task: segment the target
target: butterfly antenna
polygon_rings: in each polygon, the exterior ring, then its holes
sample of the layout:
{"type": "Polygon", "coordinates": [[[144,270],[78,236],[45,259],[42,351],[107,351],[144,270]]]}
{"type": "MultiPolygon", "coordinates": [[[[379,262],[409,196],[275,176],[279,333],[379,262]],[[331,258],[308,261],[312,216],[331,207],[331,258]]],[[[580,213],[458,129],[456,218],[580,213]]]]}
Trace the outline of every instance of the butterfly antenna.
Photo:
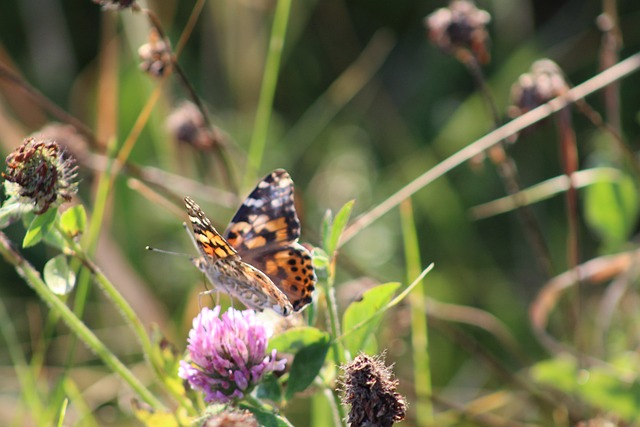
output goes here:
{"type": "Polygon", "coordinates": [[[150,246],[146,246],[145,249],[149,251],[157,252],[170,255],[174,255],[186,257],[193,258],[193,256],[189,254],[171,251],[155,248],[150,246]]]}

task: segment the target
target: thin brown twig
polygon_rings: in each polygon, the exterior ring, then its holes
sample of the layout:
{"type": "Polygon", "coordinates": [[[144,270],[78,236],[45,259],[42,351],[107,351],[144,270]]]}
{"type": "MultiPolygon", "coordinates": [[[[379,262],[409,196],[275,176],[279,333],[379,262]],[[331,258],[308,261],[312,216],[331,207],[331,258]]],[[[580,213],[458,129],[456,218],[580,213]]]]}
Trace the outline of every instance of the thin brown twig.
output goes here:
{"type": "MultiPolygon", "coordinates": [[[[551,257],[540,226],[530,206],[526,204],[524,200],[519,199],[522,187],[518,175],[515,161],[505,150],[506,140],[488,149],[489,157],[495,165],[502,181],[506,192],[516,198],[517,206],[516,212],[524,229],[524,234],[531,247],[538,265],[546,278],[551,277],[553,268],[551,257]]],[[[488,86],[480,65],[475,55],[469,54],[462,56],[458,55],[466,66],[480,90],[480,92],[492,115],[494,129],[500,127],[501,121],[495,100],[488,86]]]]}
{"type": "MultiPolygon", "coordinates": [[[[603,12],[597,19],[598,28],[602,31],[602,38],[600,52],[600,68],[605,70],[619,61],[619,51],[622,45],[622,33],[619,27],[618,19],[617,0],[603,0],[602,4],[603,8],[603,12]]],[[[604,100],[607,122],[619,135],[621,132],[620,101],[620,86],[616,81],[602,91],[604,100]]]]}
{"type": "Polygon", "coordinates": [[[340,242],[340,246],[344,245],[358,233],[397,206],[404,200],[456,167],[520,131],[560,110],[566,106],[599,90],[615,81],[619,80],[640,69],[640,53],[635,54],[568,91],[564,94],[524,114],[482,137],[441,162],[406,185],[380,204],[356,218],[346,229],[340,242]]]}
{"type": "Polygon", "coordinates": [[[88,142],[94,147],[98,145],[96,138],[90,128],[81,121],[61,108],[24,80],[14,71],[5,64],[0,61],[0,78],[14,84],[19,88],[30,98],[58,120],[71,125],[80,133],[87,138],[88,142]]]}
{"type": "Polygon", "coordinates": [[[567,264],[570,271],[574,272],[575,288],[575,294],[572,306],[574,338],[576,347],[581,354],[584,350],[582,336],[582,330],[580,321],[582,305],[581,279],[578,267],[580,260],[578,212],[578,199],[577,186],[572,178],[578,169],[578,152],[575,133],[572,126],[571,113],[570,108],[566,107],[557,114],[557,124],[559,135],[560,153],[562,168],[569,181],[569,187],[565,193],[566,213],[568,226],[567,235],[567,264]]]}
{"type": "MultiPolygon", "coordinates": [[[[576,351],[564,344],[560,343],[546,331],[550,314],[560,299],[563,293],[575,285],[575,272],[567,271],[555,277],[545,284],[531,304],[529,310],[529,316],[533,331],[539,340],[551,353],[568,352],[576,355],[576,351]]],[[[640,257],[640,250],[636,250],[595,258],[585,262],[577,267],[579,276],[585,284],[596,285],[606,282],[628,270],[640,257]]],[[[601,363],[594,358],[588,358],[591,363],[601,363]]]]}

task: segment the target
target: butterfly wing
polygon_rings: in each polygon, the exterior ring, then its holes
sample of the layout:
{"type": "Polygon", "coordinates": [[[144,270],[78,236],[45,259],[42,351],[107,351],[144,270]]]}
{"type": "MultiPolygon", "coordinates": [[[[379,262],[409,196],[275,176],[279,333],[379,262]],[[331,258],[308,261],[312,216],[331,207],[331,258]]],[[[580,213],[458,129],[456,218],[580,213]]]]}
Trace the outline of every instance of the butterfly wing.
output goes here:
{"type": "Polygon", "coordinates": [[[317,279],[312,264],[311,256],[308,250],[301,245],[295,243],[285,246],[278,246],[262,252],[249,253],[244,260],[262,270],[286,296],[293,307],[293,311],[299,311],[312,302],[312,296],[317,279]]]}
{"type": "Polygon", "coordinates": [[[193,201],[190,197],[185,197],[184,202],[193,230],[194,244],[202,256],[212,262],[218,259],[224,259],[228,257],[239,258],[238,253],[218,232],[211,223],[197,203],[193,201]]]}
{"type": "Polygon", "coordinates": [[[316,279],[309,251],[297,242],[300,235],[300,222],[296,213],[294,201],[293,182],[286,171],[278,169],[265,177],[250,194],[235,215],[224,234],[225,238],[237,251],[244,261],[264,272],[287,297],[293,306],[294,310],[298,311],[311,302],[316,279]]]}
{"type": "Polygon", "coordinates": [[[278,289],[267,275],[250,264],[243,262],[237,252],[215,229],[200,207],[187,196],[184,203],[193,229],[195,245],[202,256],[192,260],[195,266],[205,274],[214,287],[240,300],[248,307],[260,311],[266,307],[271,308],[285,317],[292,312],[292,306],[285,295],[278,289]]]}
{"type": "Polygon", "coordinates": [[[266,176],[249,195],[236,213],[224,234],[227,240],[241,255],[254,249],[261,249],[268,245],[285,245],[298,239],[300,235],[300,223],[294,206],[293,183],[288,173],[284,170],[278,169],[266,176]]]}

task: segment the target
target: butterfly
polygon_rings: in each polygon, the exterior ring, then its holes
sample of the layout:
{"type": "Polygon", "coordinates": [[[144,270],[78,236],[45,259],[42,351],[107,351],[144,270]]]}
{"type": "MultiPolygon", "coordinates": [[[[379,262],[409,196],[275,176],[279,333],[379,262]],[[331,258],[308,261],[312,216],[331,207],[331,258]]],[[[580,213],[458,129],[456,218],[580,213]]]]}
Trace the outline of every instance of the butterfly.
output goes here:
{"type": "Polygon", "coordinates": [[[312,302],[312,295],[317,280],[309,251],[298,243],[301,228],[294,204],[293,182],[286,170],[278,169],[263,178],[245,200],[222,235],[216,230],[200,207],[189,197],[185,197],[185,206],[192,226],[194,243],[201,256],[192,260],[195,266],[204,273],[217,291],[222,291],[238,299],[248,307],[260,311],[267,307],[284,316],[300,310],[312,302]]]}

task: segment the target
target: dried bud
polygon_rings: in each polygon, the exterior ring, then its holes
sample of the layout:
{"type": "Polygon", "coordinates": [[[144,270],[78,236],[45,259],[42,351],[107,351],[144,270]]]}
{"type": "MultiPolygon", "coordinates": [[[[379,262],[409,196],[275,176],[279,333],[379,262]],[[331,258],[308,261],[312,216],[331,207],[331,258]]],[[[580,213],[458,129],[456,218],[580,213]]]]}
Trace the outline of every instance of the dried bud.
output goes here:
{"type": "Polygon", "coordinates": [[[30,136],[34,138],[56,141],[66,155],[70,154],[74,158],[81,164],[84,164],[90,156],[89,148],[89,144],[85,137],[77,132],[75,126],[53,122],[48,124],[30,136]]]}
{"type": "Polygon", "coordinates": [[[244,410],[227,409],[215,415],[206,420],[202,427],[258,427],[259,425],[257,420],[251,412],[244,410]]]}
{"type": "Polygon", "coordinates": [[[344,393],[343,404],[350,405],[350,409],[347,421],[349,425],[356,426],[388,427],[404,419],[406,412],[406,403],[404,397],[396,392],[397,381],[393,379],[392,369],[384,364],[383,356],[371,357],[360,353],[353,361],[342,368],[344,372],[341,381],[341,387],[344,393]]]}
{"type": "Polygon", "coordinates": [[[167,120],[167,128],[176,141],[188,144],[199,150],[208,150],[214,147],[223,140],[222,132],[217,128],[209,128],[201,112],[196,105],[190,102],[184,102],[170,114],[167,120]]]}
{"type": "Polygon", "coordinates": [[[565,93],[569,88],[561,70],[555,62],[547,59],[543,59],[535,62],[532,66],[530,72],[521,75],[516,83],[513,84],[511,90],[511,97],[513,105],[509,109],[509,115],[515,118],[565,93]]]}
{"type": "Polygon", "coordinates": [[[440,8],[425,18],[424,22],[429,32],[430,41],[446,53],[453,54],[460,58],[472,54],[481,65],[489,62],[490,56],[488,51],[489,37],[486,27],[491,18],[489,13],[476,7],[471,1],[463,0],[453,0],[447,8],[440,8]]]}
{"type": "Polygon", "coordinates": [[[6,157],[7,172],[2,174],[5,179],[5,190],[8,196],[16,199],[19,203],[31,206],[35,209],[35,214],[44,214],[51,206],[70,200],[77,191],[77,184],[75,180],[77,176],[77,169],[74,159],[64,153],[55,141],[38,141],[33,138],[27,138],[21,146],[6,157]]]}
{"type": "Polygon", "coordinates": [[[135,4],[135,0],[93,0],[93,2],[101,6],[103,10],[120,10],[125,9],[131,7],[135,4]]]}
{"type": "Polygon", "coordinates": [[[172,69],[172,55],[170,47],[167,43],[158,33],[155,29],[152,29],[149,36],[148,43],[143,44],[138,50],[138,54],[141,60],[140,68],[145,72],[153,76],[158,78],[162,77],[172,69]]]}

